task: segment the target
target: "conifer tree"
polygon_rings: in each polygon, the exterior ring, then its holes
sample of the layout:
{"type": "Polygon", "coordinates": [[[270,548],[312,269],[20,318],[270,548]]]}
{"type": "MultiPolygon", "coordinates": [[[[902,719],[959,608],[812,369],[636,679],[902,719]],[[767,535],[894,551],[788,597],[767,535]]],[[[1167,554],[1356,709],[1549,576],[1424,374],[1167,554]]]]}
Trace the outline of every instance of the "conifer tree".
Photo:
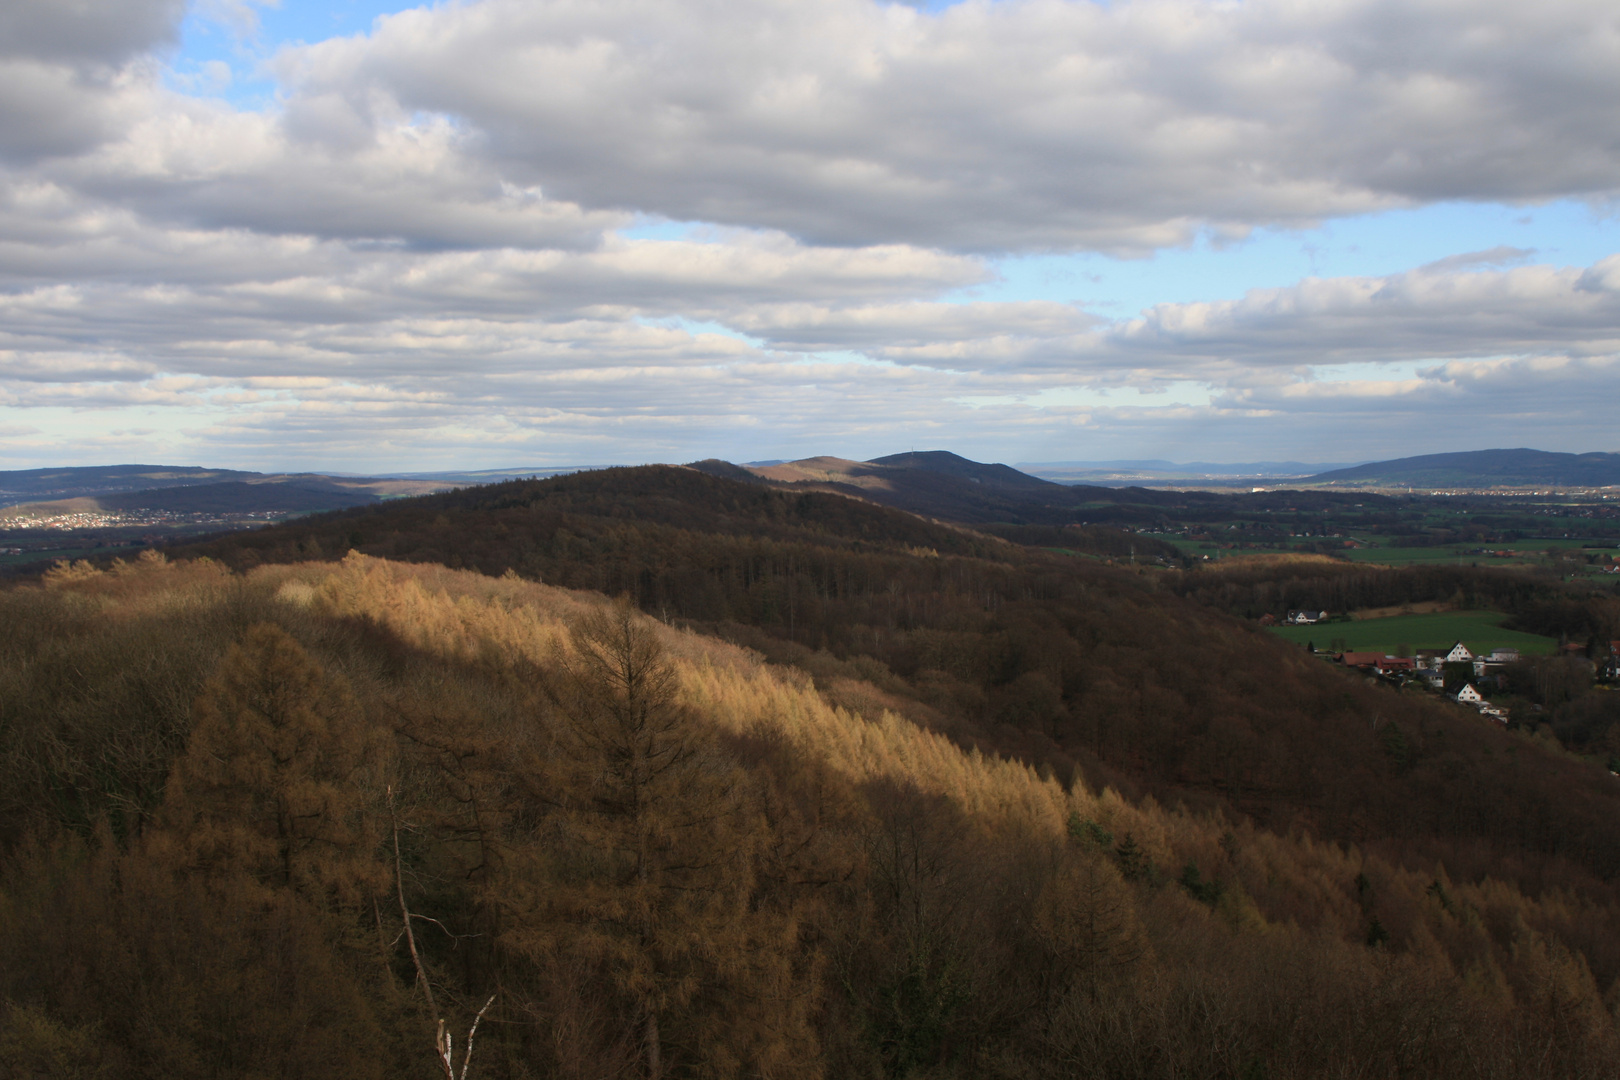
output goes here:
{"type": "Polygon", "coordinates": [[[523,950],[566,950],[610,970],[616,993],[634,1009],[646,1076],[656,1080],[670,1070],[665,1047],[673,1041],[708,1075],[805,1075],[815,1060],[807,990],[794,963],[799,936],[795,911],[756,904],[758,858],[769,836],[743,772],[721,752],[693,715],[677,701],[677,676],[651,624],[624,602],[582,618],[571,630],[572,651],[546,686],[557,720],[554,799],[562,811],[544,913],[520,912],[508,941],[523,950]]]}
{"type": "Polygon", "coordinates": [[[385,748],[365,730],[359,708],[345,680],[325,671],[293,638],[272,623],[252,626],[229,651],[195,703],[193,730],[185,753],[176,763],[166,795],[165,819],[187,865],[220,872],[245,871],[265,886],[290,888],[316,899],[352,902],[387,887],[387,866],[380,858],[379,820],[367,812],[374,797],[385,748]]]}
{"type": "Polygon", "coordinates": [[[1094,1002],[1101,988],[1130,975],[1149,955],[1148,940],[1136,913],[1131,893],[1120,872],[1104,858],[1087,854],[1049,880],[1036,900],[1034,922],[1036,933],[1059,967],[1063,979],[1094,1002]]]}

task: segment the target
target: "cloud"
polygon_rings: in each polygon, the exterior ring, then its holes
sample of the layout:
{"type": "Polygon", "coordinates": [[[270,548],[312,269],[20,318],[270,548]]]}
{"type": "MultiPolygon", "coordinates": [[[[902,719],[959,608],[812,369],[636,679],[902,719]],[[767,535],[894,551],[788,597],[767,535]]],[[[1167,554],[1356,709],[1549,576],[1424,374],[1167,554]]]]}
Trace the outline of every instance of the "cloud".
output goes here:
{"type": "Polygon", "coordinates": [[[1590,355],[1620,351],[1620,256],[1611,256],[1584,270],[1541,265],[1475,273],[1436,272],[1432,267],[1390,276],[1307,280],[1289,288],[1252,290],[1238,301],[1160,305],[1111,329],[1106,343],[1114,356],[1146,355],[1242,366],[1273,365],[1307,366],[1436,358],[1486,357],[1507,354],[1590,355]]]}
{"type": "Polygon", "coordinates": [[[149,55],[174,35],[174,3],[15,5],[11,59],[0,58],[0,155],[40,170],[18,181],[50,182],[179,228],[228,229],[442,249],[588,247],[638,213],[792,235],[813,246],[903,245],[960,251],[1091,250],[1141,254],[1205,234],[1230,241],[1261,225],[1307,226],[1326,217],[1445,199],[1609,198],[1620,188],[1620,117],[1605,105],[1620,91],[1620,41],[1605,3],[1455,5],[1445,0],[1359,0],[1305,7],[1281,0],[1214,6],[1202,0],[1128,0],[1107,6],[1076,0],[968,0],[936,14],[868,1],[632,0],[607,6],[579,0],[492,0],[411,10],[380,19],[371,33],[283,49],[270,64],[284,90],[276,109],[245,113],[164,91],[149,55]]]}
{"type": "Polygon", "coordinates": [[[1503,425],[1520,441],[1612,440],[1605,403],[1620,396],[1620,255],[1584,268],[1535,264],[1536,250],[1502,245],[1379,277],[1312,278],[1223,301],[1160,304],[1121,320],[1055,301],[951,302],[994,276],[988,255],[1017,250],[1096,250],[1136,256],[1202,235],[1238,241],[1250,230],[1433,200],[1611,199],[1620,187],[1620,41],[1609,4],[1353,0],[1328,5],[1190,0],[969,0],[937,14],[862,0],[481,1],[400,12],[361,35],[283,49],[271,62],[282,92],[263,112],[179,93],[160,65],[180,13],[173,3],[75,1],[0,12],[0,398],[43,463],[78,452],[182,453],[196,460],[386,468],[510,460],[592,461],[883,451],[935,444],[1001,460],[1217,453],[1287,456],[1333,438],[1332,458],[1369,454],[1362,440],[1429,439],[1428,450],[1503,425]]]}
{"type": "Polygon", "coordinates": [[[209,234],[166,249],[114,228],[128,263],[102,281],[42,286],[0,297],[0,391],[13,409],[165,410],[209,421],[191,430],[216,454],[266,454],[398,468],[440,447],[460,460],[521,452],[535,461],[686,459],[718,453],[751,458],[856,446],[945,445],[995,458],[1073,457],[1073,439],[1123,452],[1145,438],[1170,449],[1197,431],[1206,445],[1312,447],[1330,432],[1357,445],[1425,433],[1430,449],[1497,428],[1602,446],[1613,425],[1599,404],[1620,393],[1620,255],[1584,269],[1535,266],[1465,272],[1422,269],[1381,278],[1314,279],[1229,302],[1157,306],[1136,319],[1107,322],[1069,305],[1041,302],[953,304],[913,297],[975,276],[979,263],[910,248],[818,249],[765,233],[696,241],[614,241],[595,251],[371,252],[336,242],[259,241],[257,271],[152,284],[138,265],[143,252],[157,267],[210,262],[208,240],[229,248],[233,238],[209,234]],[[1115,386],[1150,392],[1126,405],[1068,405],[1060,388],[1115,386]],[[1208,405],[1153,401],[1151,391],[1192,382],[1216,388],[1208,405]],[[1391,372],[1350,380],[1332,374],[1346,363],[1391,372]]]}
{"type": "Polygon", "coordinates": [[[131,89],[156,76],[150,52],[174,41],[185,0],[63,0],[59,2],[15,2],[0,6],[0,161],[31,162],[48,157],[81,153],[112,137],[134,117],[131,89]]]}
{"type": "Polygon", "coordinates": [[[294,103],[336,101],[361,116],[382,100],[407,112],[456,117],[505,177],[582,206],[781,230],[818,244],[898,242],[967,250],[1080,249],[1138,252],[1185,242],[1204,229],[1235,237],[1258,225],[1306,225],[1326,217],[1446,199],[1532,200],[1612,194],[1620,185],[1620,37],[1604,0],[1540,5],[1379,0],[1310,5],[1274,0],[1212,5],[1204,0],[1128,0],[1108,5],[1071,0],[970,0],[934,14],[862,0],[681,0],[632,0],[607,6],[579,0],[486,0],[405,12],[380,20],[373,34],[285,50],[275,63],[294,103]]]}
{"type": "Polygon", "coordinates": [[[132,58],[174,41],[186,0],[53,0],[49,2],[25,2],[0,6],[0,57],[25,57],[40,61],[77,65],[96,64],[117,67],[132,58]]]}
{"type": "Polygon", "coordinates": [[[1534,248],[1520,248],[1507,245],[1498,245],[1490,249],[1453,255],[1423,265],[1418,271],[1434,274],[1485,267],[1498,267],[1525,263],[1537,253],[1534,248]]]}
{"type": "Polygon", "coordinates": [[[371,33],[285,48],[269,63],[284,91],[276,110],[248,114],[162,92],[148,55],[173,37],[174,3],[12,5],[11,58],[0,57],[0,150],[16,163],[75,157],[48,178],[173,224],[448,248],[586,246],[636,213],[785,233],[812,245],[896,244],[962,251],[1090,250],[1138,255],[1205,235],[1236,240],[1260,225],[1309,226],[1325,218],[1442,200],[1612,199],[1620,185],[1620,37],[1602,0],[1537,5],[1374,0],[1303,6],[1284,0],[1212,5],[1205,0],[971,0],[934,13],[864,0],[623,0],[489,0],[416,9],[379,19],[371,33]]]}

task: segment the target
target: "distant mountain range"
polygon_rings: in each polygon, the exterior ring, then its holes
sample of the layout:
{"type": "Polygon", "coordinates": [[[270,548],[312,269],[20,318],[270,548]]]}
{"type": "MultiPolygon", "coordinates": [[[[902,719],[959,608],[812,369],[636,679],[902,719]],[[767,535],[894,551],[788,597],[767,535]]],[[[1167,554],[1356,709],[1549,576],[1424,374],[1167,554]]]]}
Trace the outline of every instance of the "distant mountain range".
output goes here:
{"type": "Polygon", "coordinates": [[[263,478],[265,474],[236,470],[173,466],[131,464],[125,465],[90,467],[68,467],[0,472],[0,505],[28,502],[102,496],[229,481],[243,481],[263,478]]]}
{"type": "Polygon", "coordinates": [[[724,478],[793,488],[834,492],[941,520],[977,526],[994,524],[1051,525],[1140,523],[1155,520],[1163,511],[1230,506],[1229,499],[1253,508],[1379,498],[1351,492],[1244,492],[1228,494],[1199,490],[1157,490],[1143,486],[1108,486],[1059,483],[1036,477],[1002,464],[982,464],[943,450],[892,455],[865,462],[825,456],[772,464],[739,465],[713,459],[692,463],[689,467],[724,478]]]}
{"type": "MultiPolygon", "coordinates": [[[[690,467],[727,478],[835,491],[953,522],[1059,523],[1100,517],[1076,512],[1086,506],[1183,506],[1228,497],[1186,488],[1242,488],[1242,498],[1262,499],[1272,493],[1247,490],[1253,481],[1268,480],[1267,487],[1317,491],[1383,489],[1589,488],[1620,485],[1620,453],[1569,454],[1525,449],[1502,449],[1419,456],[1325,470],[1299,462],[1181,463],[1153,460],[1027,464],[1022,468],[976,462],[947,451],[907,452],[860,462],[829,456],[741,465],[710,459],[690,467]]],[[[151,510],[181,513],[300,513],[362,505],[383,499],[520,478],[552,476],[592,468],[547,466],[370,477],[307,473],[269,474],[237,470],[136,464],[113,466],[0,471],[0,505],[6,516],[79,511],[151,510]]]]}
{"type": "Polygon", "coordinates": [[[1158,459],[1121,459],[1102,461],[1020,462],[1016,467],[1026,473],[1059,483],[1078,484],[1165,486],[1195,486],[1241,488],[1260,481],[1269,482],[1306,477],[1326,471],[1350,467],[1363,462],[1323,462],[1271,461],[1228,463],[1198,461],[1181,463],[1158,459]]]}
{"type": "Polygon", "coordinates": [[[1310,486],[1373,488],[1409,486],[1434,489],[1473,488],[1602,487],[1620,485],[1620,453],[1560,453],[1521,448],[1425,455],[1372,463],[1319,473],[1303,481],[1310,486]]]}
{"type": "Polygon", "coordinates": [[[134,511],[215,515],[313,512],[367,504],[385,498],[421,494],[458,485],[453,481],[430,481],[396,478],[339,477],[320,474],[266,474],[246,471],[138,464],[100,467],[76,467],[0,472],[0,516],[15,519],[68,513],[134,511]]]}

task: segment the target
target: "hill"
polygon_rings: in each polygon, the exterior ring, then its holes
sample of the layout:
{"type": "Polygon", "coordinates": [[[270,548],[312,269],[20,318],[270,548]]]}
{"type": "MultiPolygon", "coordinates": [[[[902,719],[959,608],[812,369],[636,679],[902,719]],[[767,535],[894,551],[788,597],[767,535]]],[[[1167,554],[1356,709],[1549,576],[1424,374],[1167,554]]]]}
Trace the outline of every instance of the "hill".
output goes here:
{"type": "MultiPolygon", "coordinates": [[[[1460,772],[1488,789],[1447,811],[1494,837],[1486,869],[1459,876],[1392,834],[1382,850],[1328,842],[1210,810],[1139,800],[965,749],[881,706],[852,712],[798,671],[581,593],[521,580],[362,557],[226,572],[217,561],[166,562],[154,553],[131,565],[57,569],[42,584],[2,590],[0,834],[0,1037],[10,1070],[25,1075],[384,1077],[443,1075],[441,1046],[478,1076],[936,1077],[1201,1076],[1611,1076],[1620,1047],[1620,896],[1610,883],[1566,872],[1557,884],[1505,851],[1565,840],[1573,806],[1596,813],[1587,842],[1614,849],[1617,795],[1575,764],[1497,729],[1434,721],[1418,730],[1398,707],[1371,727],[1330,700],[1361,691],[1342,679],[1311,711],[1317,739],[1385,747],[1373,772],[1353,753],[1335,761],[1375,817],[1392,771],[1417,772],[1428,785],[1460,772]],[[1537,775],[1556,787],[1525,802],[1537,775]]],[[[732,520],[793,505],[779,493],[691,487],[737,500],[732,520]]],[[[1143,590],[1114,573],[1091,573],[1088,604],[1143,590]]],[[[888,678],[870,662],[844,677],[872,702],[888,678]]],[[[1296,664],[1284,696],[1309,693],[1317,678],[1296,664]]],[[[1091,646],[1118,660],[1131,646],[1107,639],[1091,646]]],[[[894,553],[894,540],[869,533],[858,542],[894,553]]]]}
{"type": "MultiPolygon", "coordinates": [[[[1504,857],[1556,879],[1576,866],[1607,881],[1620,872],[1620,850],[1610,833],[1610,779],[1599,767],[1505,754],[1478,719],[1439,702],[1364,684],[1227,615],[1177,595],[1155,574],[1019,545],[831,493],[738,482],[679,468],[646,466],[499,485],[344,511],[223,538],[188,550],[239,568],[360,553],[394,560],[448,566],[630,597],[644,612],[757,650],[774,662],[804,670],[834,702],[875,718],[887,709],[982,752],[1014,756],[1064,779],[1213,808],[1275,828],[1299,827],[1347,843],[1397,843],[1425,864],[1444,856],[1462,877],[1504,857]]],[[[1189,587],[1204,580],[1215,598],[1242,596],[1224,574],[1185,574],[1189,587]]],[[[1345,565],[1362,582],[1374,572],[1345,565]]]]}
{"type": "MultiPolygon", "coordinates": [[[[1004,465],[985,465],[943,451],[896,455],[864,463],[831,457],[816,457],[777,465],[749,467],[749,472],[768,481],[846,494],[943,520],[967,523],[1057,524],[1073,520],[1073,508],[1084,503],[1090,489],[1072,489],[1022,474],[1004,465]]],[[[1098,488],[1095,493],[1106,501],[1113,501],[1110,493],[1098,488]]]]}
{"type": "Polygon", "coordinates": [[[0,506],[24,502],[39,502],[146,491],[223,481],[244,481],[259,478],[264,474],[232,470],[138,464],[94,467],[69,467],[27,470],[0,471],[0,506]]]}
{"type": "MultiPolygon", "coordinates": [[[[1065,486],[1034,478],[1003,465],[984,465],[944,451],[905,453],[864,463],[824,456],[766,466],[747,466],[747,472],[768,482],[842,494],[941,520],[970,524],[1059,525],[1079,522],[1086,504],[1117,504],[1122,498],[1110,489],[1065,486]]],[[[718,468],[737,469],[727,463],[704,462],[695,466],[718,475],[735,476],[718,468]]],[[[1142,492],[1147,501],[1154,502],[1154,494],[1142,492]]]]}
{"type": "MultiPolygon", "coordinates": [[[[1112,487],[1054,483],[1005,466],[977,463],[942,450],[894,455],[865,463],[824,456],[773,465],[741,467],[722,462],[697,462],[691,467],[736,479],[739,467],[767,482],[840,493],[938,519],[974,525],[1055,526],[1161,526],[1173,521],[1222,520],[1236,515],[1285,511],[1290,513],[1386,505],[1385,497],[1358,492],[1312,491],[1274,491],[1228,494],[1197,490],[1157,490],[1137,486],[1112,487]]],[[[1172,560],[1175,552],[1144,539],[1141,546],[1172,560]]]]}
{"type": "Polygon", "coordinates": [[[79,496],[22,502],[0,509],[0,518],[21,525],[29,520],[71,514],[108,514],[131,513],[223,516],[307,513],[368,504],[387,497],[439,490],[448,485],[425,481],[330,477],[316,474],[243,474],[247,479],[223,479],[200,470],[172,477],[174,483],[125,491],[118,484],[145,480],[149,475],[114,470],[104,476],[64,477],[58,472],[36,482],[38,486],[76,485],[88,493],[79,496]]]}
{"type": "Polygon", "coordinates": [[[946,451],[915,451],[873,459],[869,464],[902,469],[916,469],[934,473],[961,477],[975,483],[993,487],[1008,488],[1046,493],[1053,486],[1052,482],[1035,477],[1002,464],[980,464],[946,451]]]}
{"type": "Polygon", "coordinates": [[[181,513],[313,512],[377,502],[380,496],[360,483],[349,483],[316,476],[288,476],[251,481],[227,481],[113,495],[100,496],[95,500],[102,508],[117,510],[163,510],[181,513]]]}
{"type": "Polygon", "coordinates": [[[1427,455],[1374,463],[1321,473],[1302,480],[1301,485],[1376,487],[1477,488],[1596,487],[1620,485],[1620,453],[1559,453],[1520,448],[1427,455]]]}

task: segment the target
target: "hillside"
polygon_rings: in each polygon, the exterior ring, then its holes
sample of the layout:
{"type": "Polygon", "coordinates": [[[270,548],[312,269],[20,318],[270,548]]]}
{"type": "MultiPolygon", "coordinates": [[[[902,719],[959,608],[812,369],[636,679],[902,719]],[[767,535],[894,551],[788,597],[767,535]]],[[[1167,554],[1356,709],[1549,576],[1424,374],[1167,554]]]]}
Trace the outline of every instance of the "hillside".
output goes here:
{"type": "MultiPolygon", "coordinates": [[[[765,466],[744,467],[712,460],[692,464],[692,468],[730,479],[757,478],[768,483],[843,494],[941,520],[977,525],[1050,526],[1153,526],[1178,521],[1216,521],[1239,515],[1385,506],[1384,496],[1326,490],[1223,493],[1195,490],[1154,490],[1142,487],[1112,487],[1054,483],[999,464],[980,464],[943,450],[894,455],[865,463],[823,456],[765,466]]],[[[1171,549],[1154,552],[1173,558],[1171,549]]]]}
{"type": "Polygon", "coordinates": [[[121,465],[98,467],[68,467],[44,469],[0,471],[0,506],[26,502],[41,502],[126,493],[234,480],[244,481],[260,477],[259,473],[179,466],[143,465],[121,465]]]}
{"type": "Polygon", "coordinates": [[[980,464],[946,451],[914,451],[873,459],[868,463],[895,469],[913,469],[960,477],[974,483],[992,487],[1009,488],[1046,493],[1054,485],[1049,481],[1038,478],[1001,464],[980,464]]]}
{"type": "MultiPolygon", "coordinates": [[[[358,557],[228,572],[212,561],[167,563],[155,554],[104,573],[82,565],[0,593],[1,750],[12,767],[0,775],[0,1045],[22,1075],[382,1077],[441,1076],[433,1040],[448,1031],[456,1065],[477,1034],[472,1077],[643,1076],[751,1077],[1072,1077],[1611,1076],[1620,1047],[1620,897],[1612,883],[1526,884],[1526,863],[1496,856],[1477,877],[1343,845],[1214,813],[1162,806],[968,751],[888,710],[850,711],[795,670],[582,594],[522,580],[358,557]]],[[[1598,799],[1605,846],[1615,845],[1615,800],[1529,743],[1492,731],[1478,742],[1519,774],[1562,768],[1560,800],[1523,805],[1511,786],[1488,793],[1495,828],[1558,827],[1556,803],[1598,799]]],[[[1430,768],[1433,748],[1413,747],[1407,768],[1430,768]]]]}
{"type": "MultiPolygon", "coordinates": [[[[352,510],[236,535],[191,549],[239,568],[359,553],[628,596],[648,614],[757,649],[773,662],[807,672],[831,699],[870,716],[888,708],[969,748],[1019,757],[1060,777],[1210,807],[1283,830],[1293,825],[1347,843],[1399,843],[1424,865],[1443,855],[1465,876],[1506,857],[1556,881],[1575,870],[1607,880],[1620,872],[1620,852],[1609,830],[1611,778],[1594,766],[1509,749],[1520,744],[1441,702],[1366,685],[1212,608],[1175,596],[1156,575],[1016,545],[839,495],[736,482],[684,469],[648,466],[501,485],[352,510]]],[[[1231,576],[1191,574],[1180,580],[1224,593],[1231,576]]]]}
{"type": "Polygon", "coordinates": [[[175,484],[126,491],[111,485],[117,480],[141,481],[144,477],[119,472],[105,482],[85,479],[81,485],[90,490],[86,495],[22,502],[0,509],[0,519],[17,522],[68,514],[123,514],[136,513],[231,515],[307,513],[370,504],[390,496],[421,494],[450,486],[428,481],[337,478],[311,474],[265,475],[247,473],[248,479],[220,479],[200,471],[175,484]]]}
{"type": "Polygon", "coordinates": [[[749,473],[770,482],[849,495],[934,518],[965,523],[1062,524],[1077,520],[1074,510],[1093,496],[1109,503],[1117,500],[1107,489],[1069,488],[1031,477],[1003,465],[985,465],[943,451],[896,455],[864,463],[831,457],[817,457],[771,466],[748,467],[749,473]]]}
{"type": "Polygon", "coordinates": [[[1427,455],[1374,463],[1321,473],[1299,481],[1303,485],[1375,487],[1477,488],[1596,487],[1620,485],[1620,453],[1559,453],[1520,448],[1427,455]]]}

